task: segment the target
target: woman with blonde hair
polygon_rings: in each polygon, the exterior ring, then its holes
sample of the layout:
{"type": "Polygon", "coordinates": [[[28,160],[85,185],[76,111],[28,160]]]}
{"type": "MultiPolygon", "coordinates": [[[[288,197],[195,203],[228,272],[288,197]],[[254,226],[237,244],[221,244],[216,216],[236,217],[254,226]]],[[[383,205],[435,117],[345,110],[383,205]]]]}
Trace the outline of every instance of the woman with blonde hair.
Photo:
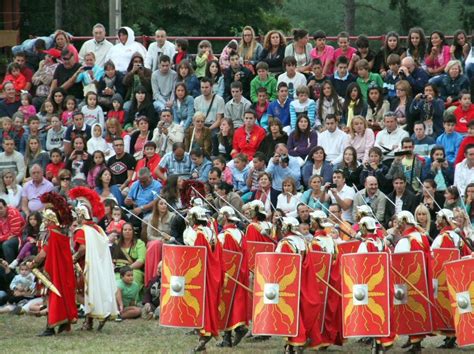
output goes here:
{"type": "Polygon", "coordinates": [[[204,125],[205,120],[206,118],[203,112],[198,111],[194,114],[193,119],[193,123],[190,127],[186,129],[185,134],[184,142],[186,151],[190,152],[189,151],[198,147],[200,147],[203,151],[206,156],[211,156],[212,150],[212,134],[211,130],[204,125]]]}
{"type": "Polygon", "coordinates": [[[350,138],[349,145],[355,149],[357,153],[357,159],[363,163],[367,163],[369,160],[369,153],[370,149],[374,146],[375,140],[375,135],[372,129],[368,128],[368,122],[362,116],[358,115],[351,120],[349,128],[350,134],[350,138]]]}
{"type": "Polygon", "coordinates": [[[436,237],[437,233],[436,227],[434,221],[431,220],[431,217],[430,212],[427,207],[423,204],[419,204],[417,208],[415,210],[415,219],[418,224],[419,227],[421,227],[425,234],[429,235],[432,241],[435,237],[436,237]]]}
{"type": "Polygon", "coordinates": [[[16,173],[12,170],[6,169],[0,172],[0,199],[4,199],[8,206],[11,206],[17,209],[20,205],[21,201],[22,187],[17,183],[16,178],[16,173]]]}
{"type": "Polygon", "coordinates": [[[129,153],[130,149],[130,143],[131,137],[127,132],[123,130],[121,124],[117,118],[112,117],[112,118],[107,119],[106,124],[105,135],[105,139],[107,143],[111,149],[111,155],[108,157],[112,157],[115,153],[113,146],[113,142],[115,138],[123,138],[125,147],[125,152],[129,153]]]}
{"type": "Polygon", "coordinates": [[[458,207],[453,208],[454,218],[457,226],[463,234],[467,239],[471,240],[471,245],[474,241],[474,230],[472,225],[464,208],[458,207]]]}
{"type": "Polygon", "coordinates": [[[262,45],[256,41],[255,36],[256,38],[254,29],[250,26],[244,26],[242,33],[242,38],[239,44],[238,52],[243,61],[244,66],[246,67],[254,73],[255,73],[254,65],[255,65],[259,58],[263,49],[262,45]]]}
{"type": "Polygon", "coordinates": [[[411,86],[409,82],[405,80],[400,80],[395,84],[396,90],[396,97],[392,100],[390,110],[395,112],[399,126],[406,126],[408,118],[409,108],[411,104],[412,97],[412,93],[411,86]]]}
{"type": "Polygon", "coordinates": [[[263,49],[260,56],[259,61],[263,61],[267,63],[269,67],[269,71],[272,73],[283,73],[283,60],[285,55],[286,41],[285,37],[280,31],[276,30],[270,30],[265,36],[264,40],[263,49]]]}

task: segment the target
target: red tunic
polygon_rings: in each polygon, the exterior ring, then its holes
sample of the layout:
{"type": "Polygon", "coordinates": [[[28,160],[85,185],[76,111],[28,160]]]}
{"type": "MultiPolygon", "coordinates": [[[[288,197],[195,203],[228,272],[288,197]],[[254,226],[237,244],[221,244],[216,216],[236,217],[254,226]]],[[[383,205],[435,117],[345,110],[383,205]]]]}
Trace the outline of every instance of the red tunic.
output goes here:
{"type": "Polygon", "coordinates": [[[266,236],[262,235],[261,230],[262,232],[262,226],[257,222],[252,222],[252,223],[248,225],[246,232],[245,237],[247,241],[260,242],[272,242],[276,243],[276,240],[272,240],[269,236],[266,236]]]}
{"type": "Polygon", "coordinates": [[[213,239],[216,241],[213,247],[211,245],[205,235],[200,226],[193,227],[197,234],[194,242],[194,246],[205,246],[207,249],[207,259],[206,286],[205,309],[204,327],[200,331],[201,336],[218,336],[219,317],[218,316],[218,308],[223,281],[222,254],[222,249],[220,244],[217,240],[215,233],[212,231],[214,235],[213,239]]]}
{"type": "Polygon", "coordinates": [[[438,238],[442,238],[438,248],[455,248],[457,249],[459,245],[459,249],[461,257],[471,255],[472,252],[463,240],[461,238],[460,244],[461,245],[456,244],[452,236],[449,232],[449,231],[453,231],[452,227],[448,226],[439,231],[441,232],[440,233],[437,237],[433,243],[433,244],[437,243],[438,239],[438,238]]]}
{"type": "MultiPolygon", "coordinates": [[[[242,253],[242,261],[240,271],[237,280],[248,287],[249,285],[249,273],[247,253],[247,247],[245,238],[242,236],[240,243],[234,238],[229,230],[231,229],[238,230],[238,228],[234,225],[228,225],[223,228],[224,241],[221,240],[224,249],[236,252],[242,253]]],[[[232,330],[242,325],[248,325],[249,318],[248,317],[249,297],[247,295],[247,291],[238,284],[235,290],[233,302],[227,326],[226,331],[232,330]]]]}
{"type": "Polygon", "coordinates": [[[61,295],[60,297],[51,291],[49,292],[48,309],[48,327],[52,328],[63,323],[72,323],[76,322],[78,316],[75,298],[75,277],[69,238],[54,226],[48,226],[49,234],[48,244],[44,248],[46,255],[44,270],[61,295]]]}

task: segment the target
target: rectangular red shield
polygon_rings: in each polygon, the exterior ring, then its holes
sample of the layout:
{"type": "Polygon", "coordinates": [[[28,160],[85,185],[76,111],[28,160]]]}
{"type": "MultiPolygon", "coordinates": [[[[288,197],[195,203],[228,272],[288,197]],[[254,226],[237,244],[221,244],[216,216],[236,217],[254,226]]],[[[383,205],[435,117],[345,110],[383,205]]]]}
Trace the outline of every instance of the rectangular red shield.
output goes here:
{"type": "Polygon", "coordinates": [[[390,333],[390,310],[389,257],[387,253],[360,253],[358,254],[346,254],[341,256],[342,301],[343,325],[343,335],[345,338],[354,337],[387,337],[390,333]]]}
{"type": "Polygon", "coordinates": [[[445,264],[445,268],[452,313],[453,313],[455,329],[456,331],[457,343],[459,347],[474,345],[474,262],[474,258],[465,258],[463,259],[451,262],[445,264]]]}
{"type": "MultiPolygon", "coordinates": [[[[233,302],[235,291],[237,284],[233,281],[226,277],[223,284],[222,292],[218,309],[219,311],[219,329],[223,330],[227,329],[227,325],[231,309],[233,302]]],[[[242,259],[243,258],[241,253],[223,249],[222,255],[223,257],[224,271],[230,276],[236,280],[239,276],[242,259]]]]}
{"type": "Polygon", "coordinates": [[[274,252],[276,245],[272,242],[263,242],[251,241],[247,241],[247,249],[248,261],[249,269],[252,273],[253,272],[255,267],[255,257],[257,253],[266,252],[274,252]]]}
{"type": "Polygon", "coordinates": [[[361,243],[361,241],[357,240],[353,240],[355,241],[349,241],[340,243],[337,245],[338,251],[340,254],[357,253],[358,250],[361,243]]]}
{"type": "Polygon", "coordinates": [[[165,244],[163,247],[162,270],[160,325],[171,327],[198,328],[202,328],[204,324],[204,317],[206,274],[206,257],[207,248],[200,246],[191,246],[171,245],[165,244]]]}
{"type": "Polygon", "coordinates": [[[454,320],[451,311],[451,307],[449,297],[449,293],[446,280],[445,263],[457,260],[460,258],[460,251],[457,249],[452,249],[442,248],[433,250],[433,260],[432,264],[433,272],[433,280],[434,304],[438,310],[432,312],[433,318],[433,327],[435,331],[454,331],[454,320]]]}
{"type": "Polygon", "coordinates": [[[398,275],[395,271],[398,272],[427,297],[429,298],[429,294],[425,259],[423,251],[416,251],[414,252],[394,253],[391,258],[392,268],[396,270],[392,272],[392,279],[394,290],[394,301],[393,312],[395,328],[393,332],[402,335],[414,335],[432,333],[432,327],[431,308],[429,304],[417,291],[398,275]]]}
{"type": "Polygon", "coordinates": [[[329,288],[319,279],[321,278],[329,284],[332,262],[332,255],[328,253],[322,252],[310,252],[309,255],[311,259],[315,273],[316,285],[317,287],[313,290],[319,293],[324,300],[323,309],[325,309],[317,314],[316,323],[321,323],[321,332],[323,331],[327,299],[329,288]]]}
{"type": "Polygon", "coordinates": [[[277,253],[259,253],[256,255],[255,268],[253,306],[253,326],[252,333],[255,335],[264,335],[293,337],[298,334],[300,310],[299,310],[301,279],[301,255],[297,254],[277,253]]]}

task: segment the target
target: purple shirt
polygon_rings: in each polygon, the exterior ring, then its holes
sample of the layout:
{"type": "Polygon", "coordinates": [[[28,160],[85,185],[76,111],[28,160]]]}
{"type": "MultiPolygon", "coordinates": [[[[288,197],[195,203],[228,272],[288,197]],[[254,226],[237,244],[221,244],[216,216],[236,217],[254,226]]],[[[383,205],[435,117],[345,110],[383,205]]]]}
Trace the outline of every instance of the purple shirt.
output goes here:
{"type": "Polygon", "coordinates": [[[22,192],[22,197],[28,198],[28,209],[32,212],[41,210],[44,206],[40,200],[40,196],[45,193],[53,190],[53,184],[49,181],[47,179],[43,178],[42,182],[38,185],[34,184],[33,180],[28,181],[24,186],[22,192]]]}

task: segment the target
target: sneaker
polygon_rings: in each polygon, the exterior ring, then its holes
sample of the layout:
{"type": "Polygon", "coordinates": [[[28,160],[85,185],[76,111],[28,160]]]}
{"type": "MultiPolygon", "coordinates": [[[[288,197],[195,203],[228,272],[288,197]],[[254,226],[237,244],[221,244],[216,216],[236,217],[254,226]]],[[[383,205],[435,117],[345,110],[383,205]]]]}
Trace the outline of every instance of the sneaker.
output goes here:
{"type": "Polygon", "coordinates": [[[158,306],[155,310],[153,314],[153,318],[155,319],[159,319],[160,315],[160,307],[158,306]]]}
{"type": "Polygon", "coordinates": [[[123,320],[120,315],[117,315],[116,319],[115,317],[115,322],[122,322],[123,320]]]}

